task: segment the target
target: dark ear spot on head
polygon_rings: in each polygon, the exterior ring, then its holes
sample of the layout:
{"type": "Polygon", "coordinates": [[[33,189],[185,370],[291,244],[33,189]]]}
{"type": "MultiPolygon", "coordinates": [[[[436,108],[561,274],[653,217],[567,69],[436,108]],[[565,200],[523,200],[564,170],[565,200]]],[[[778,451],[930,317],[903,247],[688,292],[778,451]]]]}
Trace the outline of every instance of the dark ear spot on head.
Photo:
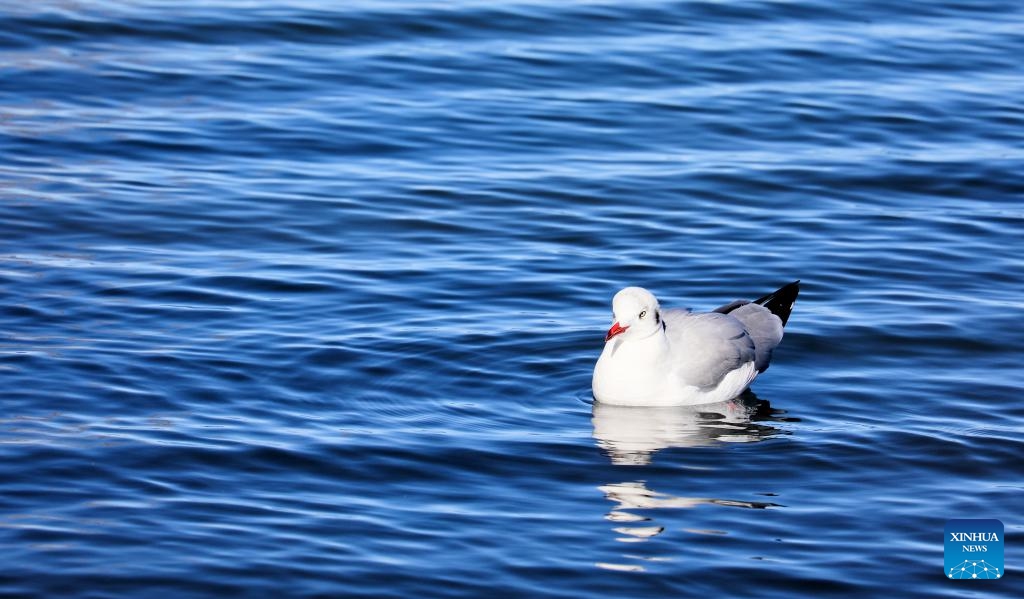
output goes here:
{"type": "Polygon", "coordinates": [[[656,311],[655,314],[655,320],[656,324],[660,324],[660,311],[656,311]]]}

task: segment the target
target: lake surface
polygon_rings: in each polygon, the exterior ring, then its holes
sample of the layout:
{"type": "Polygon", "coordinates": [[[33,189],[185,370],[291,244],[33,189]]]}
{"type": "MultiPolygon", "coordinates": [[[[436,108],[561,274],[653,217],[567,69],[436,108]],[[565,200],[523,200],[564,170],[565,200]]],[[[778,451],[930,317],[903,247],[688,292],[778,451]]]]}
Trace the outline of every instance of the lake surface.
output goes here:
{"type": "Polygon", "coordinates": [[[555,2],[428,2],[66,1],[0,3],[0,597],[290,596],[465,597],[892,596],[1024,595],[1024,407],[1020,380],[1024,341],[1024,6],[1017,2],[555,2]],[[758,297],[796,278],[804,286],[772,366],[743,398],[693,409],[625,409],[593,404],[589,379],[610,321],[610,298],[626,284],[650,287],[666,306],[706,310],[735,299],[758,297]],[[995,518],[1004,522],[1007,576],[997,581],[950,581],[943,577],[943,525],[948,518],[995,518]]]}

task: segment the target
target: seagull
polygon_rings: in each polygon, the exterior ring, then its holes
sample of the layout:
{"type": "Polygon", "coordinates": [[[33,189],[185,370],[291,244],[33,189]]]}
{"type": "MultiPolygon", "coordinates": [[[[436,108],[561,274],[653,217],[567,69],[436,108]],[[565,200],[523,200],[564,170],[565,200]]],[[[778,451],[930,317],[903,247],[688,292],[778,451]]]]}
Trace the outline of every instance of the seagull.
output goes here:
{"type": "Polygon", "coordinates": [[[654,295],[642,287],[625,287],[613,297],[613,323],[605,338],[605,345],[594,369],[592,387],[595,399],[602,403],[626,406],[668,406],[695,405],[729,400],[743,392],[759,374],[768,368],[772,352],[779,344],[799,291],[798,280],[754,301],[737,300],[704,314],[678,309],[662,309],[654,295]]]}

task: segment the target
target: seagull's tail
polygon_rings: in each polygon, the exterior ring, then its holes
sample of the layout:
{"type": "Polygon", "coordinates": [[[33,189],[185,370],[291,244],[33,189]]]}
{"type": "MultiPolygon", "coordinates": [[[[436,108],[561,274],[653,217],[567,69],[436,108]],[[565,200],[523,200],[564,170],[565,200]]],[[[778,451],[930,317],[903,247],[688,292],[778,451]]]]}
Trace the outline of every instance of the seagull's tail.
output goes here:
{"type": "Polygon", "coordinates": [[[777,290],[754,301],[753,303],[761,305],[780,318],[784,327],[787,322],[794,305],[799,292],[799,280],[798,280],[784,286],[777,290]]]}

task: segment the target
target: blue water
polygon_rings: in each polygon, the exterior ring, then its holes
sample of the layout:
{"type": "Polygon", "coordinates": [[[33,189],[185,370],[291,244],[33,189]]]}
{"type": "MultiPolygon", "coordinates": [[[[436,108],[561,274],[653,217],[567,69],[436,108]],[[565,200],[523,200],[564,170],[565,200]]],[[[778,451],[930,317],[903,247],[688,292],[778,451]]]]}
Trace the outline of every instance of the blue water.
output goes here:
{"type": "Polygon", "coordinates": [[[465,597],[892,596],[1024,595],[1024,409],[1020,379],[1024,340],[1024,4],[1006,1],[482,2],[150,1],[0,2],[0,597],[289,596],[465,597]],[[610,298],[622,285],[646,285],[667,305],[708,309],[738,298],[755,298],[799,277],[804,286],[772,366],[744,398],[694,409],[624,409],[592,404],[589,378],[610,321],[610,298]],[[948,581],[943,576],[943,526],[953,518],[997,518],[1006,525],[1006,578],[992,582],[948,581]]]}

